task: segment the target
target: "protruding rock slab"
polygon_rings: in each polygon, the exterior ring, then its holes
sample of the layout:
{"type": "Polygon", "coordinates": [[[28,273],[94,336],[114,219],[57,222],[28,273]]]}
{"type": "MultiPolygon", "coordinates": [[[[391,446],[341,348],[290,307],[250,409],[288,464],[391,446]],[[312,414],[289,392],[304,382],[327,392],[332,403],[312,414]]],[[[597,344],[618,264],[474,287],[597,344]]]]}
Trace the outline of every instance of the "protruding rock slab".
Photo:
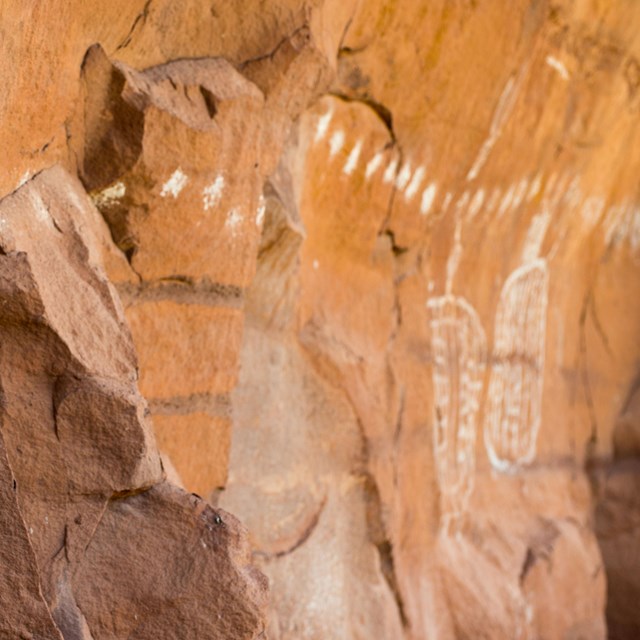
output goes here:
{"type": "Polygon", "coordinates": [[[165,482],[145,402],[137,391],[136,357],[119,300],[104,274],[98,260],[107,243],[105,225],[78,181],[56,167],[38,175],[0,203],[0,425],[0,535],[6,540],[0,553],[0,572],[3,582],[0,627],[13,637],[118,638],[198,637],[251,639],[262,634],[267,581],[250,564],[245,531],[232,516],[214,511],[199,499],[165,482]]]}

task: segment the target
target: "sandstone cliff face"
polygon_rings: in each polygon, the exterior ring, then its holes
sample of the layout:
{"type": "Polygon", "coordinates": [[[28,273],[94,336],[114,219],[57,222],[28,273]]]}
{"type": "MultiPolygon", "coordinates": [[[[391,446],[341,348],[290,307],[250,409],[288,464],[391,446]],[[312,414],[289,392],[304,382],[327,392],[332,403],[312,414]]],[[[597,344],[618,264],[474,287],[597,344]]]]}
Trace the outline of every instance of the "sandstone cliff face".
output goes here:
{"type": "Polygon", "coordinates": [[[261,632],[266,587],[264,578],[251,566],[245,531],[232,515],[216,511],[199,498],[165,482],[145,404],[136,389],[135,353],[119,299],[100,266],[102,248],[110,242],[108,232],[78,180],[57,166],[42,172],[0,203],[2,310],[2,424],[1,453],[4,538],[1,630],[4,637],[37,638],[157,638],[173,626],[190,636],[254,638],[261,632]]]}
{"type": "Polygon", "coordinates": [[[639,479],[640,209],[637,178],[639,162],[640,6],[633,2],[314,1],[222,2],[155,0],[109,4],[1,2],[6,90],[0,102],[5,150],[0,177],[1,300],[0,530],[12,541],[1,551],[0,628],[6,637],[123,638],[131,637],[489,639],[635,638],[640,632],[639,479]]]}

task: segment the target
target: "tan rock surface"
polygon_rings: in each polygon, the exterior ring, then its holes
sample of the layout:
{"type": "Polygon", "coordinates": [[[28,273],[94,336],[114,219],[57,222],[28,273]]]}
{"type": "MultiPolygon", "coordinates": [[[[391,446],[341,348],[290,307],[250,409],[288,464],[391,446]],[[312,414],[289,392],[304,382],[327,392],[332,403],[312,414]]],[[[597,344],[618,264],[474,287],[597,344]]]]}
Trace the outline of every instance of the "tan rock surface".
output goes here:
{"type": "Polygon", "coordinates": [[[217,512],[201,500],[165,483],[146,406],[136,388],[136,355],[119,300],[91,249],[101,246],[101,220],[79,182],[57,167],[39,174],[0,204],[0,284],[2,288],[0,378],[2,393],[1,469],[2,473],[3,535],[9,544],[0,557],[2,578],[0,625],[4,637],[157,638],[159,633],[221,638],[254,638],[262,635],[266,582],[250,564],[245,531],[232,515],[217,512]]]}
{"type": "MultiPolygon", "coordinates": [[[[585,6],[513,8],[506,13],[499,3],[455,7],[449,3],[405,3],[386,12],[364,4],[348,28],[340,53],[337,94],[352,101],[325,98],[304,116],[288,161],[294,186],[293,204],[305,232],[295,276],[275,272],[276,250],[260,255],[274,271],[272,280],[256,277],[247,313],[259,312],[267,345],[285,299],[274,299],[271,313],[265,311],[266,291],[285,293],[294,318],[286,327],[308,353],[322,378],[344,391],[360,423],[367,472],[381,499],[382,533],[374,537],[382,566],[389,565],[387,584],[404,616],[407,637],[604,638],[605,577],[594,531],[589,484],[581,468],[586,460],[611,456],[617,413],[637,370],[637,204],[627,168],[638,161],[628,142],[637,134],[625,69],[635,60],[631,33],[620,19],[622,7],[602,15],[604,30],[596,35],[585,6]],[[413,49],[397,46],[407,33],[421,33],[413,49]]],[[[265,529],[259,510],[233,493],[247,482],[242,470],[255,466],[251,455],[255,426],[269,424],[267,416],[246,417],[244,385],[253,390],[256,362],[244,365],[235,402],[234,448],[225,504],[248,520],[255,517],[254,536],[265,529]]],[[[274,599],[278,620],[288,619],[277,637],[285,637],[293,614],[302,626],[309,611],[288,612],[276,589],[274,599]]],[[[278,492],[294,515],[301,499],[287,496],[289,472],[282,470],[278,492]]],[[[631,447],[633,428],[625,427],[615,437],[620,446],[631,447]]],[[[637,544],[637,528],[624,524],[625,544],[637,544]]],[[[337,637],[359,637],[336,617],[337,637]]],[[[348,573],[355,575],[363,561],[344,556],[348,573]]],[[[610,583],[610,595],[627,589],[619,577],[610,583]]],[[[266,472],[280,447],[275,442],[271,454],[262,456],[266,472]]],[[[258,350],[254,333],[245,340],[252,354],[258,350]]],[[[616,562],[633,561],[625,550],[616,562]]],[[[299,604],[313,602],[298,591],[299,604]]]]}
{"type": "MultiPolygon", "coordinates": [[[[271,0],[236,3],[164,0],[36,5],[1,1],[3,66],[1,206],[15,213],[0,231],[3,246],[23,247],[4,262],[2,346],[3,436],[18,498],[6,489],[7,521],[23,563],[15,573],[37,632],[50,634],[47,607],[65,637],[102,637],[161,637],[171,620],[188,637],[229,637],[229,610],[236,612],[240,638],[259,632],[263,597],[235,519],[212,509],[161,482],[156,446],[135,386],[137,352],[141,388],[157,421],[157,438],[173,478],[242,517],[271,586],[270,638],[510,639],[635,638],[638,634],[638,390],[640,205],[637,191],[640,5],[625,0],[540,2],[271,0]],[[173,608],[171,580],[202,580],[211,609],[173,608]],[[99,223],[79,186],[58,169],[29,183],[36,172],[57,162],[79,177],[109,226],[99,223]],[[188,555],[198,543],[221,545],[222,557],[188,555]],[[221,590],[209,571],[241,577],[221,590]],[[111,563],[116,539],[131,571],[111,563]],[[165,539],[142,523],[166,520],[165,539]],[[106,593],[120,614],[100,605],[96,593],[106,593]],[[208,610],[223,616],[209,633],[208,610]]],[[[9,628],[29,623],[12,599],[9,628]]]]}
{"type": "Polygon", "coordinates": [[[197,494],[208,495],[214,490],[224,488],[227,479],[228,463],[232,426],[230,418],[214,416],[204,412],[191,413],[184,415],[163,415],[156,410],[153,420],[155,434],[160,452],[166,455],[174,466],[181,469],[180,483],[197,494]]]}

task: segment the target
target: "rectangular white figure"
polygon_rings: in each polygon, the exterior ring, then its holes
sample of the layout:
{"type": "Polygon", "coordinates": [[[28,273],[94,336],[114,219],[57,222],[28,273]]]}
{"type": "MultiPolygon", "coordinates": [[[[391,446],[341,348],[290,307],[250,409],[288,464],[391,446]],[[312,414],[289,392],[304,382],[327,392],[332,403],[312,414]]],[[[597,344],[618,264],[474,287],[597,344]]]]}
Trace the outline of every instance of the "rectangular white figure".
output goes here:
{"type": "Polygon", "coordinates": [[[437,476],[442,498],[442,510],[448,516],[460,515],[465,509],[474,483],[477,425],[477,419],[486,363],[486,338],[477,313],[464,298],[451,294],[429,300],[427,304],[430,314],[431,341],[433,357],[432,373],[434,392],[434,448],[437,476]]]}
{"type": "Polygon", "coordinates": [[[545,259],[536,259],[515,270],[506,281],[501,294],[496,315],[492,367],[487,400],[484,434],[486,448],[492,465],[500,471],[512,472],[535,458],[537,436],[541,420],[541,408],[544,372],[544,360],[548,290],[548,269],[545,259]]]}

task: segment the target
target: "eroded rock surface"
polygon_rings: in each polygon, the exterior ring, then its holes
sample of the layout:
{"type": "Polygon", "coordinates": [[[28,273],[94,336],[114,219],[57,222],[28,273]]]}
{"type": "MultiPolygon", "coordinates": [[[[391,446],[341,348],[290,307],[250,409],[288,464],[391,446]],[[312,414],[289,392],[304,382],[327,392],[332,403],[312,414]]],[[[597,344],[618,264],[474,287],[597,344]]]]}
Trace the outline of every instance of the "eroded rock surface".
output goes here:
{"type": "Polygon", "coordinates": [[[105,225],[78,181],[58,167],[42,172],[0,203],[0,282],[2,286],[0,380],[2,395],[2,469],[3,531],[7,544],[2,556],[3,585],[0,624],[5,637],[72,638],[154,638],[185,633],[191,637],[256,638],[262,633],[266,586],[264,578],[251,566],[245,531],[232,515],[214,510],[200,499],[165,482],[146,405],[137,389],[137,362],[120,301],[100,265],[105,243],[110,241],[105,225]]]}
{"type": "Polygon", "coordinates": [[[159,637],[174,623],[177,637],[229,637],[231,625],[245,638],[260,633],[264,592],[235,519],[164,482],[152,432],[136,387],[136,355],[141,393],[147,398],[166,473],[177,483],[238,515],[248,525],[253,557],[271,581],[269,638],[516,639],[635,638],[638,634],[638,386],[640,217],[638,197],[640,74],[640,6],[632,2],[403,0],[396,2],[344,0],[219,2],[152,0],[55,4],[55,9],[0,1],[7,37],[0,42],[6,81],[0,112],[5,123],[0,191],[10,224],[0,230],[4,251],[2,342],[3,435],[7,460],[4,519],[16,542],[0,559],[21,558],[7,575],[28,605],[10,599],[5,627],[68,637],[159,637]],[[116,540],[131,572],[112,559],[116,540]],[[85,187],[59,169],[29,178],[58,162],[85,187]],[[213,582],[209,571],[230,576],[228,583],[213,582]],[[86,201],[86,190],[108,227],[86,201]]]}

